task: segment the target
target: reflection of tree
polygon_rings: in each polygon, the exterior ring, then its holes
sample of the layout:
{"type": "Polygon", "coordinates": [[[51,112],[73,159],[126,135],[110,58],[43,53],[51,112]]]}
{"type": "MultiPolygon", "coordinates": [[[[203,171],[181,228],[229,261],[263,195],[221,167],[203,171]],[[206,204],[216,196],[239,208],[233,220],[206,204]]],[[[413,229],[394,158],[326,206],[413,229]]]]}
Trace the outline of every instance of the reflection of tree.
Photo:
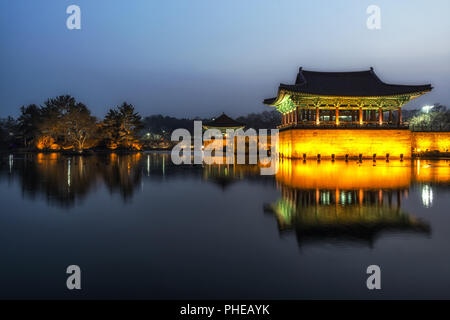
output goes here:
{"type": "Polygon", "coordinates": [[[137,153],[129,154],[111,153],[90,155],[68,156],[58,153],[45,153],[33,154],[29,153],[18,156],[11,155],[13,161],[7,160],[10,158],[1,158],[0,169],[0,178],[16,179],[20,181],[23,195],[30,198],[44,197],[49,203],[65,207],[71,207],[84,198],[100,183],[104,184],[110,193],[119,193],[124,200],[128,200],[134,195],[136,188],[149,181],[153,183],[159,183],[167,179],[191,177],[218,184],[224,188],[233,181],[244,179],[261,179],[258,165],[175,165],[171,162],[169,153],[137,153]]]}
{"type": "Polygon", "coordinates": [[[281,233],[293,230],[296,235],[299,245],[312,242],[334,242],[349,241],[355,243],[365,243],[372,247],[377,237],[383,232],[405,232],[429,234],[431,230],[428,224],[410,216],[401,209],[401,199],[406,190],[378,190],[368,189],[350,190],[304,189],[292,188],[281,184],[282,198],[274,203],[265,207],[266,211],[274,213],[281,233]]]}
{"type": "Polygon", "coordinates": [[[105,184],[110,191],[113,192],[118,190],[124,199],[127,199],[131,197],[135,188],[141,180],[141,171],[139,167],[139,162],[141,157],[140,153],[128,155],[118,155],[113,153],[106,157],[99,168],[102,177],[105,184]]]}
{"type": "Polygon", "coordinates": [[[14,161],[14,177],[19,177],[23,195],[34,199],[41,194],[50,203],[65,207],[71,207],[79,200],[84,198],[97,184],[99,180],[104,182],[111,193],[118,190],[124,199],[129,198],[140,181],[141,177],[139,165],[140,154],[134,154],[118,155],[114,154],[106,155],[78,156],[66,156],[56,153],[46,154],[41,153],[37,154],[26,154],[23,159],[14,161]]]}
{"type": "Polygon", "coordinates": [[[39,195],[43,195],[49,203],[54,203],[66,207],[72,206],[76,200],[85,197],[93,186],[96,178],[96,171],[95,167],[92,163],[93,158],[88,158],[80,156],[66,157],[55,153],[51,154],[28,154],[23,161],[15,161],[15,171],[18,171],[23,194],[29,197],[34,198],[39,195]]]}

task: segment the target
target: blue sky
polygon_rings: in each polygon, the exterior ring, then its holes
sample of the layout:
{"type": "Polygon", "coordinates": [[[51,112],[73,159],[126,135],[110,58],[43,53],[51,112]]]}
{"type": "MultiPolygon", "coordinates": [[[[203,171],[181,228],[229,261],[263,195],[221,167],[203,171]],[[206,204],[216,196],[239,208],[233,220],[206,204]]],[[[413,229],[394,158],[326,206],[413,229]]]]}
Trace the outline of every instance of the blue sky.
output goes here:
{"type": "Polygon", "coordinates": [[[126,100],[134,105],[143,116],[160,113],[180,117],[211,117],[223,112],[235,116],[271,109],[261,103],[262,99],[274,96],[280,82],[293,83],[299,66],[308,69],[326,71],[363,70],[373,66],[380,78],[387,82],[406,84],[432,83],[435,90],[409,104],[411,108],[437,102],[450,106],[450,0],[399,0],[393,1],[371,0],[311,1],[289,0],[160,0],[1,0],[0,8],[0,118],[9,115],[17,116],[19,107],[31,103],[42,104],[46,98],[68,93],[87,104],[97,116],[102,117],[108,109],[126,100]],[[67,30],[66,25],[66,9],[71,3],[81,7],[81,30],[67,30]],[[366,8],[373,3],[381,8],[381,30],[368,30],[366,8]]]}

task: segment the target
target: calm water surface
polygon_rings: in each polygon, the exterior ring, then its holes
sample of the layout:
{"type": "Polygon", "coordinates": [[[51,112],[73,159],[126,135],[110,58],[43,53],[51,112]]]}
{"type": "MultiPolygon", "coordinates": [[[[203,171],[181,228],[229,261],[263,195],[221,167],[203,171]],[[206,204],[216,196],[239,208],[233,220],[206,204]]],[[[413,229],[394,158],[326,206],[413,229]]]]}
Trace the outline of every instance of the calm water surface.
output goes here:
{"type": "Polygon", "coordinates": [[[0,245],[2,256],[0,279],[0,298],[142,298],[165,299],[229,298],[280,299],[329,298],[450,298],[450,161],[378,161],[350,162],[282,161],[276,176],[260,176],[258,166],[208,165],[174,166],[168,153],[144,153],[130,155],[65,156],[56,154],[2,154],[0,166],[0,245]],[[66,290],[66,267],[73,263],[82,268],[82,291],[66,290]],[[380,265],[382,273],[382,290],[374,292],[366,288],[366,267],[372,264],[380,265]]]}

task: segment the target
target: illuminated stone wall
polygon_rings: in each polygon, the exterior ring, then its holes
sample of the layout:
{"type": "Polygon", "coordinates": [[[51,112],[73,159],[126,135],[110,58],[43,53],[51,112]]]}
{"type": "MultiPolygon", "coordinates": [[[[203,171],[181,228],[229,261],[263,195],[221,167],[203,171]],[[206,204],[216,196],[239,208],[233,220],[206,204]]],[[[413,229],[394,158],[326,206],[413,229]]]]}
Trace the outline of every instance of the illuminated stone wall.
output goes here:
{"type": "Polygon", "coordinates": [[[358,158],[360,153],[365,158],[372,158],[374,153],[379,158],[385,158],[387,153],[391,159],[398,159],[402,153],[404,158],[411,158],[411,132],[408,130],[399,130],[353,129],[291,129],[280,132],[279,142],[280,152],[281,156],[291,158],[303,158],[303,154],[306,154],[307,158],[317,158],[318,153],[323,158],[329,158],[334,154],[336,158],[343,158],[347,154],[352,158],[358,158]]]}
{"type": "Polygon", "coordinates": [[[450,148],[450,132],[412,132],[412,145],[414,152],[425,152],[430,151],[449,152],[450,148]]]}

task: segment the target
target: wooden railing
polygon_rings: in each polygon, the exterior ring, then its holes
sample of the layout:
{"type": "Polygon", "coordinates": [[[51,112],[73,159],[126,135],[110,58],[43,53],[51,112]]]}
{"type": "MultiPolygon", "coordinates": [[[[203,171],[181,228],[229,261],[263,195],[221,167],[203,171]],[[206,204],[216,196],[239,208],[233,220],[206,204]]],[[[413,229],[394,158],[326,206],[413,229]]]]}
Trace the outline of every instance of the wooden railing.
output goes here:
{"type": "Polygon", "coordinates": [[[409,127],[407,123],[398,124],[396,123],[389,123],[385,122],[380,125],[378,121],[364,121],[363,125],[358,122],[341,121],[338,125],[333,121],[322,121],[318,124],[314,121],[304,121],[297,123],[291,123],[277,126],[278,129],[295,128],[306,128],[329,129],[331,128],[336,129],[356,129],[360,128],[367,129],[408,129],[409,127]]]}

